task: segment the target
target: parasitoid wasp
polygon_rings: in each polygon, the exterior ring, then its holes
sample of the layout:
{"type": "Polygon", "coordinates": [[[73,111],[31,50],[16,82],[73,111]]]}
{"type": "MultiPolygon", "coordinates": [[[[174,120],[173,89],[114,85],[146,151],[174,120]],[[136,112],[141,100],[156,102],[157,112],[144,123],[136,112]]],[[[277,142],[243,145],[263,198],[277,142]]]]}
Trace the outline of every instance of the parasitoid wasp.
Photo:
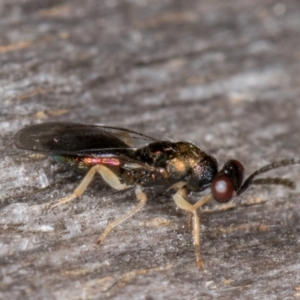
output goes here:
{"type": "Polygon", "coordinates": [[[49,154],[59,161],[65,162],[88,170],[84,178],[71,195],[54,201],[48,205],[52,208],[70,202],[84,193],[96,173],[99,173],[107,184],[116,190],[126,190],[134,187],[138,203],[133,209],[109,224],[97,241],[99,245],[111,230],[128,219],[141,210],[148,200],[143,188],[149,187],[162,187],[175,190],[173,199],[178,207],[192,215],[192,228],[197,264],[199,268],[204,268],[200,253],[200,222],[197,210],[213,199],[220,203],[225,203],[245,192],[251,185],[266,184],[283,185],[290,188],[295,188],[294,182],[284,178],[264,178],[254,179],[259,175],[276,168],[291,165],[300,164],[300,158],[286,159],[269,164],[257,170],[244,181],[244,167],[238,160],[229,160],[218,171],[218,163],[214,157],[206,154],[202,149],[189,142],[181,142],[162,141],[134,131],[121,128],[63,122],[50,122],[22,128],[15,136],[15,145],[19,148],[49,154]],[[210,187],[210,193],[202,198],[194,204],[188,202],[187,197],[190,192],[200,192],[210,187]]]}

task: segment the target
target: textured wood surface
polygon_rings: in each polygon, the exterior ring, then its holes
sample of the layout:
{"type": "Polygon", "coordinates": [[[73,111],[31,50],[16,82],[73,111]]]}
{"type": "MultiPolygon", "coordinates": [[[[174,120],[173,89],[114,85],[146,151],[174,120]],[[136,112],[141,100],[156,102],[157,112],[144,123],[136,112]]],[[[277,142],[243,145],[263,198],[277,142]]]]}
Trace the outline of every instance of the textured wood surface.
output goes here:
{"type": "MultiPolygon", "coordinates": [[[[0,200],[0,299],[277,299],[300,299],[300,217],[300,190],[291,191],[280,187],[254,187],[235,201],[233,210],[218,212],[216,208],[201,215],[202,242],[201,247],[205,268],[203,272],[197,271],[191,234],[185,213],[177,210],[168,195],[156,195],[151,191],[149,204],[137,215],[111,233],[101,246],[96,246],[95,241],[109,222],[135,205],[134,195],[127,193],[115,194],[97,178],[83,196],[74,203],[46,212],[43,206],[50,201],[68,194],[76,187],[83,175],[54,163],[51,159],[16,149],[13,143],[13,135],[25,125],[49,121],[68,121],[126,127],[155,137],[192,141],[218,159],[220,165],[230,158],[239,159],[245,166],[248,174],[266,163],[288,157],[299,157],[300,77],[300,4],[298,0],[277,1],[273,0],[205,1],[146,0],[138,1],[96,0],[75,1],[0,0],[0,200]]],[[[274,176],[285,176],[299,182],[300,168],[296,166],[272,172],[274,176]]],[[[200,195],[191,195],[194,200],[200,195]]]]}

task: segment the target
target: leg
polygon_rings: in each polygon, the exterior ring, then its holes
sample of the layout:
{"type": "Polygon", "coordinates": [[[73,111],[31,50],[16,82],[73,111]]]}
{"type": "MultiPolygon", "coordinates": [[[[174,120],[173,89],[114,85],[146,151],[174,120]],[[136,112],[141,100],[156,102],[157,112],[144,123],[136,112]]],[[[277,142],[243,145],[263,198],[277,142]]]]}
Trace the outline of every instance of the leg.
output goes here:
{"type": "MultiPolygon", "coordinates": [[[[197,203],[193,205],[194,209],[196,209],[196,210],[211,200],[212,198],[211,194],[210,194],[206,196],[205,196],[198,201],[197,203]]],[[[191,214],[188,221],[189,222],[188,225],[189,223],[189,228],[191,228],[192,221],[193,215],[191,214]]]]}
{"type": "Polygon", "coordinates": [[[209,194],[205,196],[198,201],[193,205],[194,209],[196,209],[196,210],[207,203],[213,199],[211,194],[209,194]]]}
{"type": "Polygon", "coordinates": [[[191,213],[192,214],[193,222],[193,237],[196,255],[197,264],[199,269],[203,269],[203,263],[201,258],[200,249],[200,221],[199,217],[197,213],[197,209],[211,200],[212,198],[210,194],[200,199],[197,203],[193,205],[188,202],[185,198],[187,194],[186,189],[182,188],[177,191],[173,197],[174,200],[177,206],[182,209],[191,213]]]}
{"type": "Polygon", "coordinates": [[[100,174],[105,181],[113,188],[117,190],[121,190],[126,188],[127,186],[119,181],[119,178],[108,168],[102,165],[96,165],[91,168],[83,179],[79,185],[74,191],[72,194],[63,198],[50,202],[47,206],[48,209],[56,207],[62,204],[64,204],[70,202],[83,194],[92,180],[96,172],[100,173],[100,174]]]}
{"type": "Polygon", "coordinates": [[[130,211],[114,221],[108,224],[108,225],[97,241],[97,244],[100,244],[106,237],[109,232],[117,226],[124,222],[130,218],[135,214],[140,211],[142,207],[146,204],[147,200],[147,197],[145,193],[143,192],[142,191],[140,186],[138,184],[135,191],[138,201],[139,199],[139,202],[137,206],[136,206],[130,211]]]}

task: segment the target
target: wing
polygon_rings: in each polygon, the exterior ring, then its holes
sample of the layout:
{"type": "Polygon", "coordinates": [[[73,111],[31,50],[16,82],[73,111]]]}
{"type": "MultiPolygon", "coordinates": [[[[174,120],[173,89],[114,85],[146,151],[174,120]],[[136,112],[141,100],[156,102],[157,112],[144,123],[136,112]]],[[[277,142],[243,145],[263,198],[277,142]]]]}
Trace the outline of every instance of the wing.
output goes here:
{"type": "Polygon", "coordinates": [[[30,126],[24,128],[17,133],[15,137],[15,144],[18,148],[40,152],[48,153],[54,155],[62,155],[83,156],[92,155],[94,156],[106,154],[127,155],[143,145],[150,143],[157,140],[134,131],[121,128],[102,126],[78,124],[76,123],[50,122],[30,126]]]}

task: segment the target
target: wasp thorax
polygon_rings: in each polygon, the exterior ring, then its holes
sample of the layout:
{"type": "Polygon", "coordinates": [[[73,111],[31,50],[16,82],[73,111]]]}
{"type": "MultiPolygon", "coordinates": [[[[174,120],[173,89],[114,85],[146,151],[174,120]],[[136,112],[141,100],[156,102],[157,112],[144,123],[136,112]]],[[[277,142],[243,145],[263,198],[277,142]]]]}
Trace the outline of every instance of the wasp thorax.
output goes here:
{"type": "Polygon", "coordinates": [[[187,182],[187,186],[190,190],[195,191],[201,191],[209,187],[213,179],[216,175],[217,174],[218,166],[216,159],[213,157],[205,154],[205,155],[192,169],[192,173],[188,181],[187,182]]]}

